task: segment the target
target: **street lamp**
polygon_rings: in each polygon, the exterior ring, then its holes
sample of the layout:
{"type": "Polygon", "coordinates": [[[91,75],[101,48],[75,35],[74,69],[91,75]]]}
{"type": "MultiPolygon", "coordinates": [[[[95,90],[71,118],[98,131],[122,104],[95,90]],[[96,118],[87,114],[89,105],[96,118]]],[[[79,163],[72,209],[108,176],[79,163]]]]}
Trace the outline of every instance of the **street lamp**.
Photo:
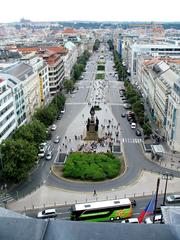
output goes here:
{"type": "Polygon", "coordinates": [[[164,194],[163,202],[163,206],[165,206],[166,194],[167,190],[167,186],[168,180],[172,180],[173,176],[174,175],[167,173],[169,172],[167,172],[163,174],[162,177],[163,180],[166,180],[164,194]]]}

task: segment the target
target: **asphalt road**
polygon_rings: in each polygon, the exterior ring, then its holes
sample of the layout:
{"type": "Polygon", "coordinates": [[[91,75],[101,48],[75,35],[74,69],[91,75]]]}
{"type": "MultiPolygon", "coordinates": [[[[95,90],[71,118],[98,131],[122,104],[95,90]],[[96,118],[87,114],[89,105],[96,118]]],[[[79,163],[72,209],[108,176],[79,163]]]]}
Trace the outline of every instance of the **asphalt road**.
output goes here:
{"type": "MultiPolygon", "coordinates": [[[[150,200],[150,197],[137,197],[139,198],[134,198],[136,201],[136,205],[133,209],[133,216],[131,217],[138,217],[143,209],[145,208],[150,200]]],[[[70,220],[70,210],[72,205],[69,205],[65,206],[57,206],[55,207],[57,214],[57,219],[70,220]]],[[[44,209],[39,209],[37,210],[30,210],[25,212],[26,216],[27,216],[31,217],[36,218],[38,212],[44,209]]],[[[159,195],[158,197],[157,208],[161,208],[160,207],[163,201],[163,195],[159,195]]],[[[179,204],[173,204],[173,206],[180,206],[180,202],[179,204]]]]}
{"type": "MultiPolygon", "coordinates": [[[[56,154],[57,156],[58,144],[51,143],[54,155],[52,161],[46,161],[42,159],[37,167],[25,183],[23,183],[18,186],[11,192],[14,197],[19,196],[19,197],[27,194],[31,192],[37,187],[42,184],[46,184],[57,187],[77,191],[93,191],[94,187],[98,191],[114,189],[128,184],[135,180],[143,169],[158,172],[166,172],[166,169],[159,166],[145,158],[139,145],[140,144],[132,144],[124,143],[124,151],[128,167],[126,172],[123,176],[110,181],[95,183],[90,183],[68,182],[57,178],[50,173],[50,168],[56,154]]],[[[65,112],[61,120],[57,120],[56,124],[58,129],[53,134],[52,139],[54,139],[56,135],[64,136],[68,126],[89,101],[90,92],[92,89],[92,82],[95,77],[96,64],[95,62],[98,58],[98,53],[95,53],[90,59],[89,63],[87,65],[86,71],[83,75],[83,79],[78,82],[77,85],[79,89],[77,93],[67,96],[65,112]]],[[[106,56],[106,79],[108,82],[109,87],[107,91],[106,99],[111,109],[113,114],[121,126],[121,134],[122,138],[137,138],[134,131],[131,129],[127,120],[121,117],[121,113],[124,112],[123,103],[119,95],[119,89],[123,86],[122,82],[117,81],[113,67],[112,56],[110,52],[110,56],[106,56]]],[[[172,170],[167,171],[177,177],[180,177],[180,173],[172,170]]]]}

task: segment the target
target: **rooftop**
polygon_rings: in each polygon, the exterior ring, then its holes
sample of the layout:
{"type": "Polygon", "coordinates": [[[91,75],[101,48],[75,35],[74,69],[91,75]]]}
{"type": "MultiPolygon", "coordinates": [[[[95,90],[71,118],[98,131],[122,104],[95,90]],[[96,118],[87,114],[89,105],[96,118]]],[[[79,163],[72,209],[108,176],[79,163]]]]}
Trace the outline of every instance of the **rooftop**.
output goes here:
{"type": "Polygon", "coordinates": [[[33,70],[32,67],[27,64],[20,62],[21,63],[17,63],[17,64],[12,66],[7,69],[5,69],[5,73],[6,72],[16,77],[20,80],[22,81],[26,79],[28,75],[29,76],[33,74],[33,70]]]}

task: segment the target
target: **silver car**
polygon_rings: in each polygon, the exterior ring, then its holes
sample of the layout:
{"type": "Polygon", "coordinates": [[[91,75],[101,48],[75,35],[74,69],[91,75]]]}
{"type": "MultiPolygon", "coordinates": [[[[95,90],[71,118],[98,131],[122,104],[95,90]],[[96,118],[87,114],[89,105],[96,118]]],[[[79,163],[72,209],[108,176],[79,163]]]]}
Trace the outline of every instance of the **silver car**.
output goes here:
{"type": "Polygon", "coordinates": [[[166,197],[166,202],[171,203],[175,203],[180,202],[180,195],[170,195],[166,197]]]}

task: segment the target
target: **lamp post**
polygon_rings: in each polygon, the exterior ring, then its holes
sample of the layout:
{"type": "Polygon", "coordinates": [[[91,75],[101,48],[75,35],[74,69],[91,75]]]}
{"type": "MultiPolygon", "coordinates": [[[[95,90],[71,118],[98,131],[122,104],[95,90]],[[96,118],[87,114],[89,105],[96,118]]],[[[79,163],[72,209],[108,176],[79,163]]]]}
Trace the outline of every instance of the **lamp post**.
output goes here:
{"type": "Polygon", "coordinates": [[[165,206],[166,197],[167,187],[168,180],[172,180],[173,176],[173,175],[168,173],[168,172],[164,173],[162,176],[162,180],[166,180],[164,193],[163,202],[163,206],[165,206]]]}

